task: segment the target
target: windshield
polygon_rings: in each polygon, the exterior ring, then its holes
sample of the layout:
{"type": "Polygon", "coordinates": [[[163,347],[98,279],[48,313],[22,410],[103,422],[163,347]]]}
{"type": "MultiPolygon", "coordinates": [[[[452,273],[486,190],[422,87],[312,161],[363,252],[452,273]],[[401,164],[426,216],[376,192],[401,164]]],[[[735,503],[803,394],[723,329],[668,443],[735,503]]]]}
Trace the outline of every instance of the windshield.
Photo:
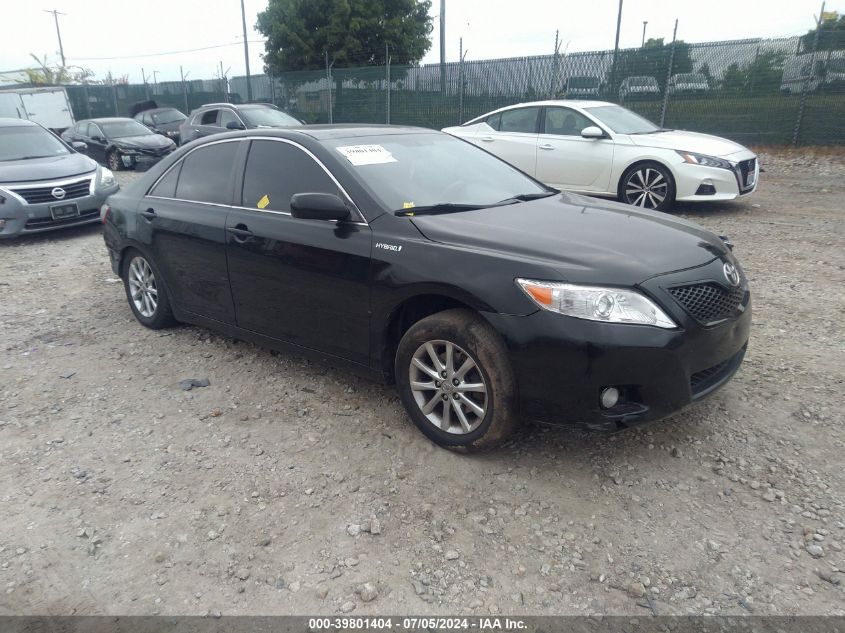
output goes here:
{"type": "Polygon", "coordinates": [[[635,113],[623,107],[615,105],[609,105],[586,108],[587,111],[614,132],[620,134],[644,134],[659,131],[660,129],[657,125],[635,113]]]}
{"type": "Polygon", "coordinates": [[[186,119],[187,117],[179,111],[174,109],[164,111],[151,114],[153,119],[156,124],[166,124],[180,122],[186,119]]]}
{"type": "Polygon", "coordinates": [[[150,135],[154,134],[151,130],[136,121],[128,120],[108,121],[98,122],[107,138],[113,139],[146,135],[150,135]]]}
{"type": "Polygon", "coordinates": [[[698,84],[703,83],[708,83],[704,75],[695,73],[691,73],[689,74],[681,74],[677,75],[675,79],[676,83],[694,83],[698,84]]]}
{"type": "Polygon", "coordinates": [[[571,88],[592,88],[597,87],[599,83],[598,78],[587,76],[582,77],[572,77],[568,79],[568,86],[571,88]]]}
{"type": "Polygon", "coordinates": [[[48,131],[40,127],[34,126],[16,126],[14,127],[0,127],[0,161],[9,161],[58,156],[70,153],[69,149],[56,137],[48,131]]]}
{"type": "Polygon", "coordinates": [[[642,77],[631,77],[627,79],[628,84],[632,86],[656,86],[657,84],[655,77],[644,76],[642,77]]]}
{"type": "Polygon", "coordinates": [[[394,211],[443,204],[468,205],[483,207],[520,195],[547,193],[546,189],[503,161],[468,143],[451,136],[439,133],[418,133],[327,140],[323,142],[345,161],[355,175],[387,209],[394,211]]]}
{"type": "Polygon", "coordinates": [[[841,73],[845,73],[845,59],[834,59],[829,61],[828,68],[829,72],[841,73]]]}
{"type": "Polygon", "coordinates": [[[260,108],[241,108],[239,111],[242,117],[250,124],[254,126],[287,127],[301,125],[299,121],[293,117],[285,113],[273,108],[260,108]]]}

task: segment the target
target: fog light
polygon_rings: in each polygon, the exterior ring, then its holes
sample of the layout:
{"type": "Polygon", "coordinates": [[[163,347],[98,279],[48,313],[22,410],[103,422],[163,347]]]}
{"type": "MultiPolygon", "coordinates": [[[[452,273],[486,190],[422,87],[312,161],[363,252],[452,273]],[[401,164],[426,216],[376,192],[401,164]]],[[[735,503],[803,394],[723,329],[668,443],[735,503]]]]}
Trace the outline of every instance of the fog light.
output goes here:
{"type": "Polygon", "coordinates": [[[710,179],[704,179],[699,187],[696,192],[696,195],[715,195],[716,191],[715,187],[713,183],[710,179]]]}
{"type": "Polygon", "coordinates": [[[600,403],[603,409],[609,409],[615,406],[619,400],[619,390],[614,387],[606,387],[601,391],[600,398],[600,403]]]}

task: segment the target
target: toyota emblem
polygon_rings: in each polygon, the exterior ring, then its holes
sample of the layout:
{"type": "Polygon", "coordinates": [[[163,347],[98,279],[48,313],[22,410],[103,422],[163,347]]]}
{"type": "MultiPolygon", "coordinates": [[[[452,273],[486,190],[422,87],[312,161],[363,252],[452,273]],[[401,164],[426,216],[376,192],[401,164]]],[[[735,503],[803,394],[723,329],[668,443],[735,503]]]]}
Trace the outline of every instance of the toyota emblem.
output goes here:
{"type": "Polygon", "coordinates": [[[63,199],[65,197],[66,193],[64,189],[60,187],[56,187],[52,189],[51,193],[53,197],[59,200],[63,199]]]}
{"type": "Polygon", "coordinates": [[[738,270],[732,263],[726,262],[723,266],[724,275],[729,284],[734,287],[738,286],[740,282],[740,275],[738,270]]]}

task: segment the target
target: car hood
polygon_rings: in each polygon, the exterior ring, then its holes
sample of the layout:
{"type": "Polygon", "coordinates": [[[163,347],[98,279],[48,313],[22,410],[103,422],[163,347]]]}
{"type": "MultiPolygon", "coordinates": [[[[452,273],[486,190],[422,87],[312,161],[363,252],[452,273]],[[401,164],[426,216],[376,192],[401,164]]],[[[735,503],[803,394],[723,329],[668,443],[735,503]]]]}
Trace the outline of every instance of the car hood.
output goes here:
{"type": "Polygon", "coordinates": [[[125,148],[150,149],[158,149],[164,147],[173,145],[172,141],[159,134],[146,135],[118,138],[112,141],[115,146],[125,148]]]}
{"type": "Polygon", "coordinates": [[[652,134],[632,135],[628,136],[634,144],[638,146],[680,150],[721,157],[749,150],[742,145],[720,137],[694,132],[677,130],[652,134]]]}
{"type": "Polygon", "coordinates": [[[162,131],[171,131],[178,130],[181,126],[184,121],[174,121],[176,122],[171,122],[159,124],[155,124],[155,129],[162,131]]]}
{"type": "MultiPolygon", "coordinates": [[[[657,275],[697,267],[727,255],[726,247],[718,237],[696,224],[668,215],[614,202],[600,200],[563,192],[553,197],[517,204],[456,213],[414,216],[411,221],[425,237],[433,241],[465,248],[501,253],[518,261],[548,266],[559,273],[561,281],[580,283],[598,283],[633,286],[657,275]]],[[[519,268],[514,268],[514,275],[519,276],[519,268]]]]}
{"type": "Polygon", "coordinates": [[[44,158],[13,161],[0,161],[0,183],[15,183],[46,180],[53,180],[67,178],[92,172],[97,168],[97,163],[88,157],[78,153],[71,153],[63,155],[44,158]]]}

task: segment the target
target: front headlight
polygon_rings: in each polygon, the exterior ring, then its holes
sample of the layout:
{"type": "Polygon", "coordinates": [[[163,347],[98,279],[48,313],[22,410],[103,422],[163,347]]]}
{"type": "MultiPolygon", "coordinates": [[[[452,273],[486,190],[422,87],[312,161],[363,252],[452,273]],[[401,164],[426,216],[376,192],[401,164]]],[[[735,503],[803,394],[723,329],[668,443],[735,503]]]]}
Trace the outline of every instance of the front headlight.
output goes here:
{"type": "Polygon", "coordinates": [[[113,173],[110,169],[104,167],[100,167],[100,186],[103,188],[107,188],[116,185],[116,179],[113,173]]]}
{"type": "Polygon", "coordinates": [[[715,157],[678,150],[676,151],[686,163],[703,166],[721,168],[731,170],[733,169],[733,165],[727,160],[715,157]]]}
{"type": "Polygon", "coordinates": [[[525,279],[516,279],[517,284],[541,308],[576,318],[613,323],[640,324],[669,329],[677,327],[670,317],[647,297],[633,290],[606,287],[586,286],[563,283],[538,281],[525,279]]]}

